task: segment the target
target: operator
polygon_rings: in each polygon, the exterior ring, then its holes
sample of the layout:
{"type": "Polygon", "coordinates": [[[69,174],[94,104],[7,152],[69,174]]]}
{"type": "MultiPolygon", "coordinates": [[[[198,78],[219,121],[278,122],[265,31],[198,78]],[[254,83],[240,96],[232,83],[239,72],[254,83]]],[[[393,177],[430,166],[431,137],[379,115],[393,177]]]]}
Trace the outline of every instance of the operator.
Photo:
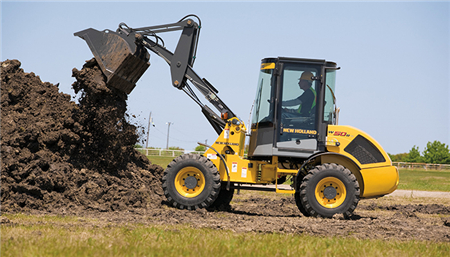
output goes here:
{"type": "Polygon", "coordinates": [[[299,86],[304,92],[298,97],[292,100],[282,101],[282,106],[293,106],[300,105],[296,111],[291,109],[284,109],[290,112],[297,112],[301,116],[305,117],[311,115],[311,110],[315,107],[317,94],[315,90],[312,87],[313,79],[312,81],[313,74],[309,71],[304,71],[299,79],[299,86]]]}

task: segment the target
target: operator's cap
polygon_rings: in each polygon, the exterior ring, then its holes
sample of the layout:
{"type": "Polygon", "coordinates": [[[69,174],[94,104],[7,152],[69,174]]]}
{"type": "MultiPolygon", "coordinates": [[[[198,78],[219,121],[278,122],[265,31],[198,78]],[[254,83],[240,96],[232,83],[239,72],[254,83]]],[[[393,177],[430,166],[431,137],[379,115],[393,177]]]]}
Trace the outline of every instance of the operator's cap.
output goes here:
{"type": "Polygon", "coordinates": [[[313,74],[309,71],[305,71],[305,73],[304,71],[299,79],[302,80],[307,80],[311,82],[314,80],[312,80],[313,74]]]}

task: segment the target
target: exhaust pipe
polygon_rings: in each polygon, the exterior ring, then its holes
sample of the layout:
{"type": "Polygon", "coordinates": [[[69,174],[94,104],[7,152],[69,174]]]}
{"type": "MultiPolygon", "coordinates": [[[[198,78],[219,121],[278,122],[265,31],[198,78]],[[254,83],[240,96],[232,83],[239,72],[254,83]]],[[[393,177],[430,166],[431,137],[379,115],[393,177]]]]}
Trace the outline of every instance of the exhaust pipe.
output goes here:
{"type": "Polygon", "coordinates": [[[107,86],[116,88],[128,94],[134,89],[136,83],[151,64],[149,62],[150,56],[144,46],[135,43],[135,33],[130,33],[126,35],[123,33],[119,33],[108,30],[100,31],[90,28],[73,34],[85,40],[89,47],[107,80],[107,86]]]}

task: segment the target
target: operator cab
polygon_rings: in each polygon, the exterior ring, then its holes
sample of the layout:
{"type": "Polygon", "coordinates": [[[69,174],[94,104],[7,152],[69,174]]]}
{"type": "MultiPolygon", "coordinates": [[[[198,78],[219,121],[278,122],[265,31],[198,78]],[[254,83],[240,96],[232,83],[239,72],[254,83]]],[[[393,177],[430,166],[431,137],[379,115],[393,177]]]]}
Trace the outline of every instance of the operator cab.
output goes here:
{"type": "Polygon", "coordinates": [[[336,124],[335,100],[334,93],[335,81],[336,63],[323,60],[288,58],[280,57],[278,58],[267,58],[262,61],[254,107],[252,114],[250,145],[248,154],[249,158],[258,159],[270,158],[273,156],[307,158],[316,152],[325,151],[327,124],[336,124]]]}

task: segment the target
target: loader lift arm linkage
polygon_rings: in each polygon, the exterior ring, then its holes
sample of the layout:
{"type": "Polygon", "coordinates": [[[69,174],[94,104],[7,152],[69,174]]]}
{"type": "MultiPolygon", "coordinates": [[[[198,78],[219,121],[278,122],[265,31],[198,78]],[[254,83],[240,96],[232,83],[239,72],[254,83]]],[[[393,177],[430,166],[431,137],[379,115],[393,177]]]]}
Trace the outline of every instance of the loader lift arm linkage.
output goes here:
{"type": "MultiPolygon", "coordinates": [[[[161,25],[137,28],[131,28],[124,23],[120,23],[116,32],[105,30],[101,32],[91,28],[73,34],[86,40],[100,66],[105,74],[112,73],[118,73],[119,68],[111,68],[111,63],[108,63],[108,59],[113,59],[118,52],[102,50],[101,48],[105,41],[110,42],[111,36],[113,41],[120,40],[126,42],[125,45],[130,48],[132,53],[140,59],[146,59],[141,56],[143,56],[141,46],[145,47],[165,60],[170,67],[172,81],[172,85],[178,89],[182,90],[201,107],[202,112],[218,134],[222,132],[226,124],[225,121],[236,116],[226,104],[217,96],[218,92],[206,79],[200,77],[192,68],[196,57],[195,55],[198,42],[199,32],[201,27],[191,19],[186,18],[190,16],[194,16],[201,22],[197,16],[193,15],[188,15],[175,23],[165,24],[161,25]],[[178,31],[182,30],[181,35],[176,48],[173,53],[164,46],[164,41],[156,34],[167,32],[178,31]],[[201,102],[187,82],[188,81],[193,84],[219,112],[220,116],[201,102]]],[[[139,71],[136,79],[131,79],[132,84],[131,89],[122,90],[129,94],[134,86],[134,84],[145,71],[149,64],[139,71]]],[[[111,79],[111,85],[117,87],[116,81],[111,79]]],[[[130,84],[130,79],[126,82],[130,84]]]]}

